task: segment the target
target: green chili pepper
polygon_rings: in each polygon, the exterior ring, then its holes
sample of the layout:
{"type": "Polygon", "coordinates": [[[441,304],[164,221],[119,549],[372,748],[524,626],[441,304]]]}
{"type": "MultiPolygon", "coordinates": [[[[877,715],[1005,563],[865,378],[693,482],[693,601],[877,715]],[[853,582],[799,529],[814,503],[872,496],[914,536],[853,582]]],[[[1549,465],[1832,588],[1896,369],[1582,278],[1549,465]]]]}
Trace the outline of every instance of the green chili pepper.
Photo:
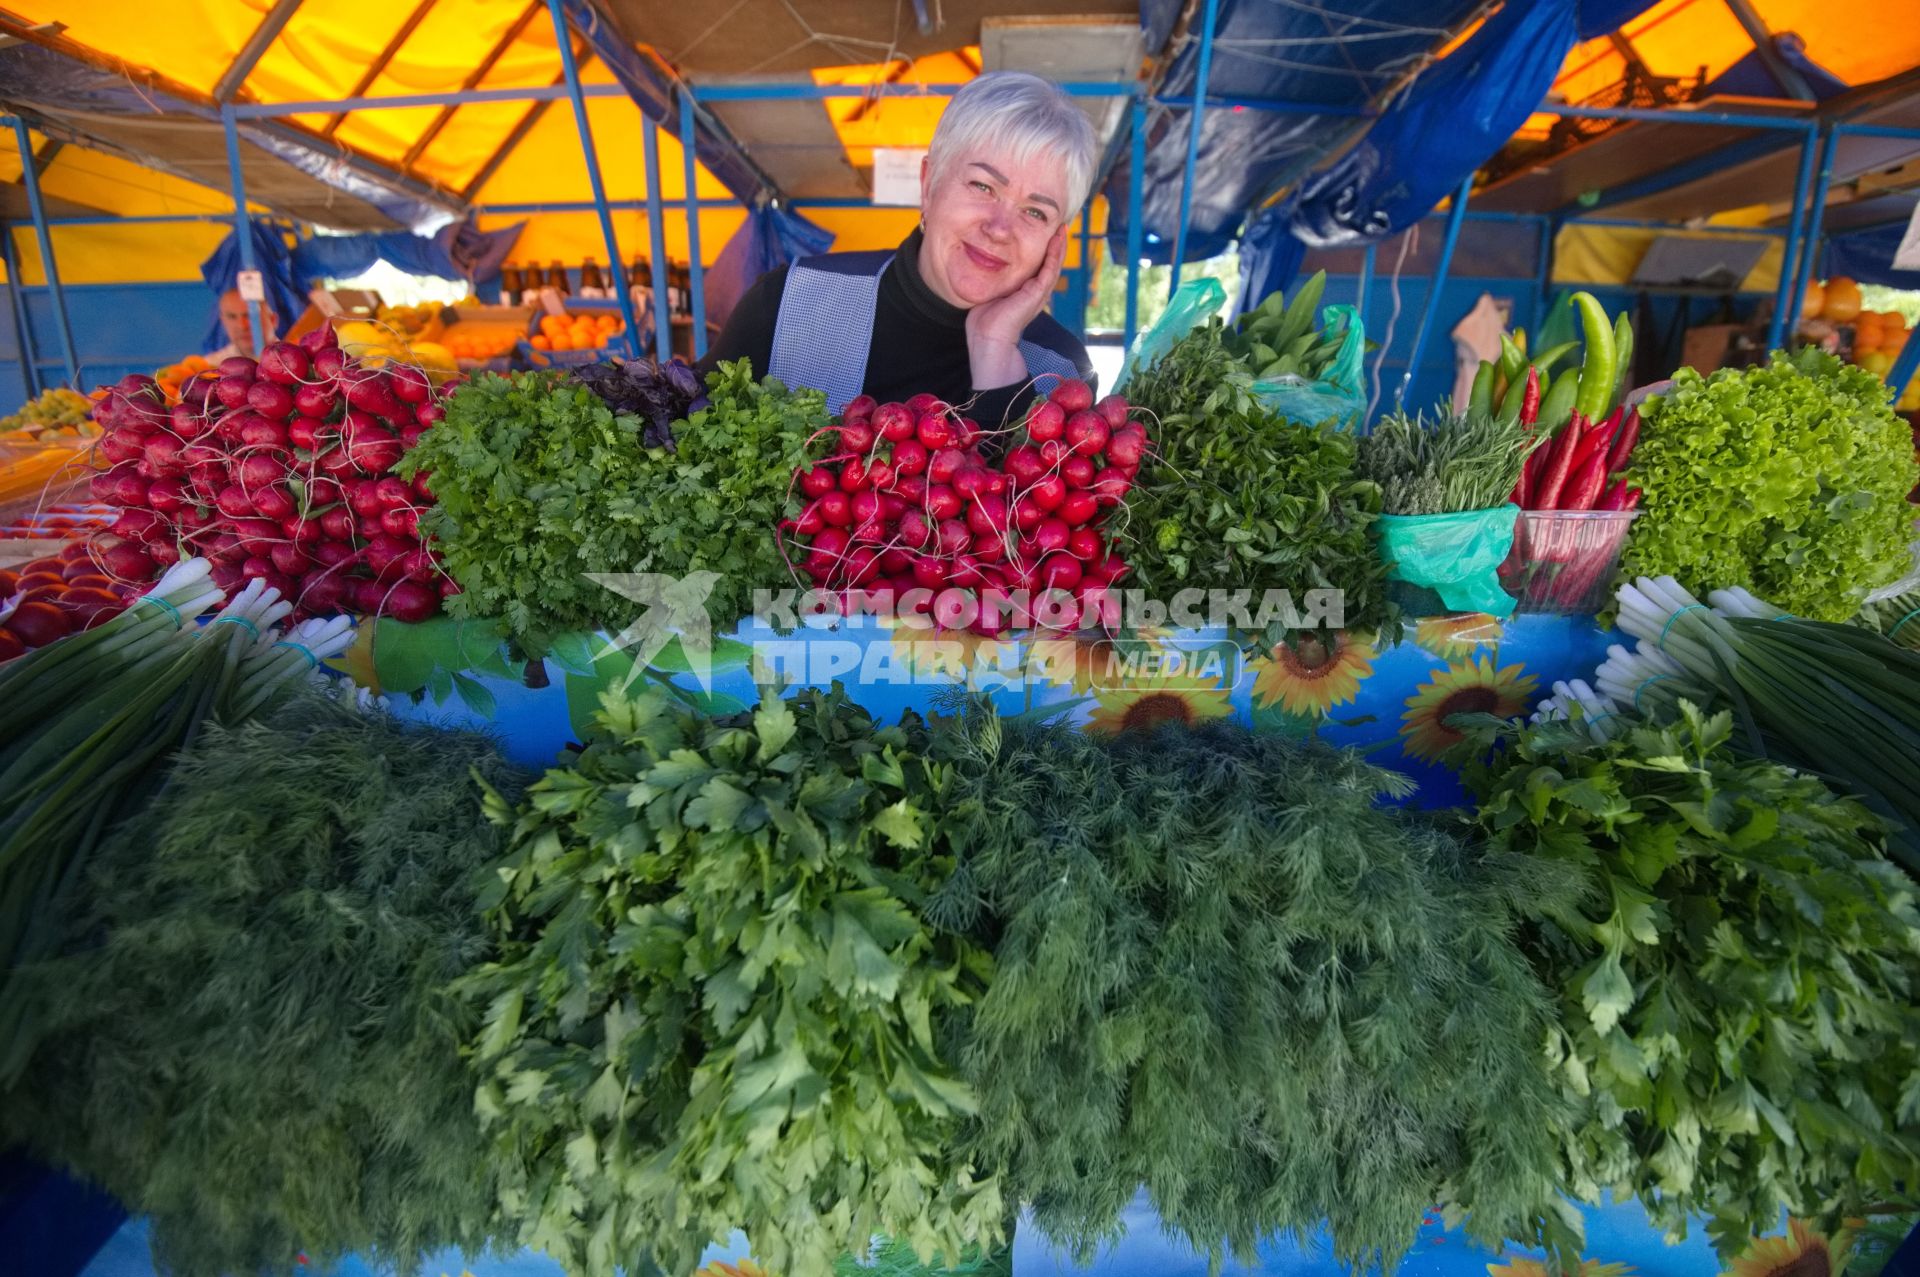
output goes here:
{"type": "Polygon", "coordinates": [[[1557,431],[1569,420],[1575,407],[1581,376],[1581,369],[1569,367],[1557,377],[1543,399],[1537,423],[1538,427],[1550,431],[1557,431]]]}
{"type": "Polygon", "coordinates": [[[1616,319],[1613,330],[1615,351],[1616,377],[1612,397],[1616,402],[1631,386],[1627,384],[1633,376],[1632,359],[1634,348],[1634,332],[1627,313],[1623,311],[1616,319]]]}
{"type": "Polygon", "coordinates": [[[1616,350],[1611,323],[1603,307],[1590,293],[1582,291],[1574,294],[1572,299],[1581,316],[1585,348],[1579,389],[1574,409],[1591,420],[1605,417],[1612,398],[1617,374],[1616,350]]]}
{"type": "Polygon", "coordinates": [[[1489,415],[1492,410],[1492,398],[1495,369],[1491,362],[1483,360],[1480,363],[1472,384],[1467,415],[1474,416],[1489,415]]]}
{"type": "Polygon", "coordinates": [[[1502,351],[1499,367],[1504,383],[1510,386],[1522,377],[1526,363],[1524,352],[1507,334],[1502,333],[1500,340],[1502,351]]]}
{"type": "Polygon", "coordinates": [[[1543,377],[1548,375],[1556,363],[1580,344],[1576,341],[1570,341],[1550,347],[1531,360],[1532,366],[1539,369],[1543,377]]]}

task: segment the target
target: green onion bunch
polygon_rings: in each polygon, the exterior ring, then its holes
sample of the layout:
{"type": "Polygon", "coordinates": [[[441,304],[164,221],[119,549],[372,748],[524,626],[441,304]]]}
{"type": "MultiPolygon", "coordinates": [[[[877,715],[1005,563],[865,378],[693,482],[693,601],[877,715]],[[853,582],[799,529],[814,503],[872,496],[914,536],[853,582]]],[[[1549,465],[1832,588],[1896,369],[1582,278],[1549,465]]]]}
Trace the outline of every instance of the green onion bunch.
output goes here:
{"type": "Polygon", "coordinates": [[[1731,710],[1741,728],[1733,739],[1742,751],[1819,775],[1841,790],[1857,795],[1894,824],[1889,855],[1920,877],[1920,653],[1861,626],[1814,621],[1787,614],[1742,589],[1714,590],[1702,604],[1669,577],[1641,578],[1618,591],[1619,627],[1638,641],[1633,653],[1615,644],[1595,679],[1605,713],[1623,709],[1661,723],[1673,722],[1683,701],[1707,711],[1731,710]]]}
{"type": "Polygon", "coordinates": [[[1896,644],[1912,650],[1920,650],[1920,589],[1914,589],[1880,601],[1865,604],[1855,619],[1855,623],[1883,635],[1896,644]]]}

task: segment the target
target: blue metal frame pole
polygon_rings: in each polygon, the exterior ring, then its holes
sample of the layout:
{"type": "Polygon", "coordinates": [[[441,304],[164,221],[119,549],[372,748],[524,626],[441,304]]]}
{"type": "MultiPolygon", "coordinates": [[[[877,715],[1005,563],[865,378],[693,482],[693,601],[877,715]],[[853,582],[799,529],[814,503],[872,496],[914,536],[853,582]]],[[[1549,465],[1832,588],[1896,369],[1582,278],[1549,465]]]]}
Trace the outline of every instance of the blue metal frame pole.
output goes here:
{"type": "MultiPolygon", "coordinates": [[[[258,270],[251,233],[252,225],[247,206],[236,121],[231,106],[222,105],[221,111],[234,207],[235,236],[243,271],[253,272],[258,270]]],[[[261,306],[258,301],[248,300],[250,327],[250,350],[246,353],[257,358],[261,352],[264,328],[261,306]]]]}
{"type": "Polygon", "coordinates": [[[36,364],[37,359],[28,325],[28,314],[23,292],[24,287],[12,238],[13,228],[11,224],[0,223],[0,257],[4,262],[17,337],[16,346],[21,365],[23,384],[28,398],[38,397],[41,389],[36,364]]]}
{"type": "Polygon", "coordinates": [[[697,192],[696,122],[693,99],[684,89],[680,97],[680,135],[685,171],[685,187],[684,202],[687,213],[689,251],[689,288],[693,327],[691,348],[695,361],[705,356],[707,342],[704,296],[704,271],[700,241],[700,203],[697,192]]]}
{"type": "Polygon", "coordinates": [[[1376,267],[1376,244],[1369,242],[1365,247],[1363,254],[1362,269],[1357,285],[1356,310],[1363,332],[1366,326],[1367,306],[1376,267]]]}
{"type": "Polygon", "coordinates": [[[1130,350],[1138,329],[1138,299],[1144,228],[1142,224],[1143,191],[1146,150],[1147,111],[1144,99],[1136,95],[1130,109],[1130,161],[1128,190],[1127,253],[1127,295],[1125,299],[1124,343],[1130,350]]]}
{"type": "Polygon", "coordinates": [[[643,149],[648,208],[647,213],[651,253],[651,268],[657,358],[664,362],[672,357],[671,315],[668,305],[663,217],[660,202],[660,170],[656,127],[649,121],[643,119],[643,149]]]}
{"type": "Polygon", "coordinates": [[[1820,243],[1824,213],[1832,173],[1837,136],[1831,127],[1825,127],[1823,133],[1818,173],[1795,278],[1795,285],[1785,321],[1790,326],[1797,322],[1820,243]]]}
{"type": "MultiPolygon", "coordinates": [[[[595,208],[609,255],[612,278],[625,325],[629,353],[636,357],[640,354],[638,328],[595,147],[574,51],[572,38],[561,0],[548,0],[565,82],[575,117],[595,208]]],[[[650,139],[652,125],[643,118],[650,139]]],[[[657,194],[657,183],[650,181],[650,190],[657,194]]]]}
{"type": "Polygon", "coordinates": [[[1406,371],[1403,375],[1396,402],[1402,404],[1422,358],[1434,317],[1439,307],[1440,296],[1447,277],[1472,187],[1473,173],[1469,172],[1455,193],[1449,214],[1440,255],[1436,265],[1406,371]]]}
{"type": "Polygon", "coordinates": [[[1185,164],[1178,224],[1170,270],[1169,297],[1178,289],[1183,265],[1191,212],[1191,204],[1210,68],[1217,0],[1205,0],[1193,105],[1191,110],[1188,146],[1185,164]]]}
{"type": "Polygon", "coordinates": [[[1920,369],[1920,341],[1909,340],[1896,358],[1888,376],[1888,381],[1893,389],[1896,399],[1901,395],[1920,369]]]}
{"type": "Polygon", "coordinates": [[[1082,209],[1080,224],[1080,251],[1081,255],[1080,276],[1080,297],[1078,331],[1074,334],[1084,343],[1087,326],[1086,318],[1091,302],[1094,277],[1093,244],[1091,229],[1091,209],[1093,196],[1091,192],[1082,209]]]}
{"type": "Polygon", "coordinates": [[[12,122],[23,168],[22,180],[26,190],[40,254],[67,368],[70,386],[77,391],[81,389],[82,379],[52,245],[38,179],[37,167],[28,127],[24,120],[13,116],[12,122]]]}
{"type": "Polygon", "coordinates": [[[1785,241],[1776,292],[1774,311],[1769,327],[1767,345],[1769,350],[1780,349],[1787,336],[1788,310],[1792,301],[1794,281],[1797,277],[1797,253],[1800,248],[1809,187],[1812,181],[1816,144],[1814,137],[1810,135],[1803,140],[1794,189],[1793,204],[1785,241]]]}

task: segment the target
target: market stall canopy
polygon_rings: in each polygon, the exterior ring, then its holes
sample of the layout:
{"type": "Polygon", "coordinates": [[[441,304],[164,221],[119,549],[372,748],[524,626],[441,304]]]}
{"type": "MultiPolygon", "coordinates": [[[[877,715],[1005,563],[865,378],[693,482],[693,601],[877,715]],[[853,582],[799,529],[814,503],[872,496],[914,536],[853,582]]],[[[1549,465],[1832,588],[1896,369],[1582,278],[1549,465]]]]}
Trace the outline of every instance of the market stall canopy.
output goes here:
{"type": "MultiPolygon", "coordinates": [[[[1662,0],[1608,35],[1581,44],[1569,54],[1551,88],[1554,99],[1575,105],[1636,107],[1912,127],[1920,122],[1920,35],[1910,4],[1889,0],[1837,5],[1788,0],[1754,0],[1750,6],[1717,0],[1662,0]]],[[[1668,221],[1695,219],[1761,205],[1768,211],[1744,220],[1783,224],[1789,216],[1801,138],[1795,132],[1534,115],[1487,167],[1487,185],[1473,197],[1477,208],[1515,212],[1568,213],[1605,210],[1609,216],[1668,221]]],[[[1841,205],[1861,194],[1920,185],[1920,141],[1842,135],[1835,146],[1832,200],[1841,205]]]]}

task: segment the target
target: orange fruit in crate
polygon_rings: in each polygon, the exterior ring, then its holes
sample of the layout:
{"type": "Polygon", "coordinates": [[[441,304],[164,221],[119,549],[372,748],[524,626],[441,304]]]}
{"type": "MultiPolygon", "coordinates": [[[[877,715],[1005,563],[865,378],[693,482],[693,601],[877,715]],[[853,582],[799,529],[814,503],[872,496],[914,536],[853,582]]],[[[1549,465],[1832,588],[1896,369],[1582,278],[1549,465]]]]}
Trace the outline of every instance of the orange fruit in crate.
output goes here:
{"type": "Polygon", "coordinates": [[[543,334],[533,336],[529,341],[533,349],[541,351],[548,351],[553,348],[551,340],[548,336],[543,334]]]}
{"type": "Polygon", "coordinates": [[[1824,317],[1837,323],[1851,323],[1861,314],[1862,300],[1858,284],[1849,277],[1841,276],[1827,281],[1823,311],[1824,317]]]}
{"type": "Polygon", "coordinates": [[[1877,314],[1873,312],[1862,312],[1856,319],[1854,329],[1854,348],[1856,355],[1865,354],[1878,350],[1883,344],[1884,332],[1877,314]]]}
{"type": "Polygon", "coordinates": [[[1818,280],[1810,280],[1804,294],[1800,315],[1801,319],[1814,319],[1822,317],[1825,304],[1825,287],[1823,282],[1818,280]]]}

